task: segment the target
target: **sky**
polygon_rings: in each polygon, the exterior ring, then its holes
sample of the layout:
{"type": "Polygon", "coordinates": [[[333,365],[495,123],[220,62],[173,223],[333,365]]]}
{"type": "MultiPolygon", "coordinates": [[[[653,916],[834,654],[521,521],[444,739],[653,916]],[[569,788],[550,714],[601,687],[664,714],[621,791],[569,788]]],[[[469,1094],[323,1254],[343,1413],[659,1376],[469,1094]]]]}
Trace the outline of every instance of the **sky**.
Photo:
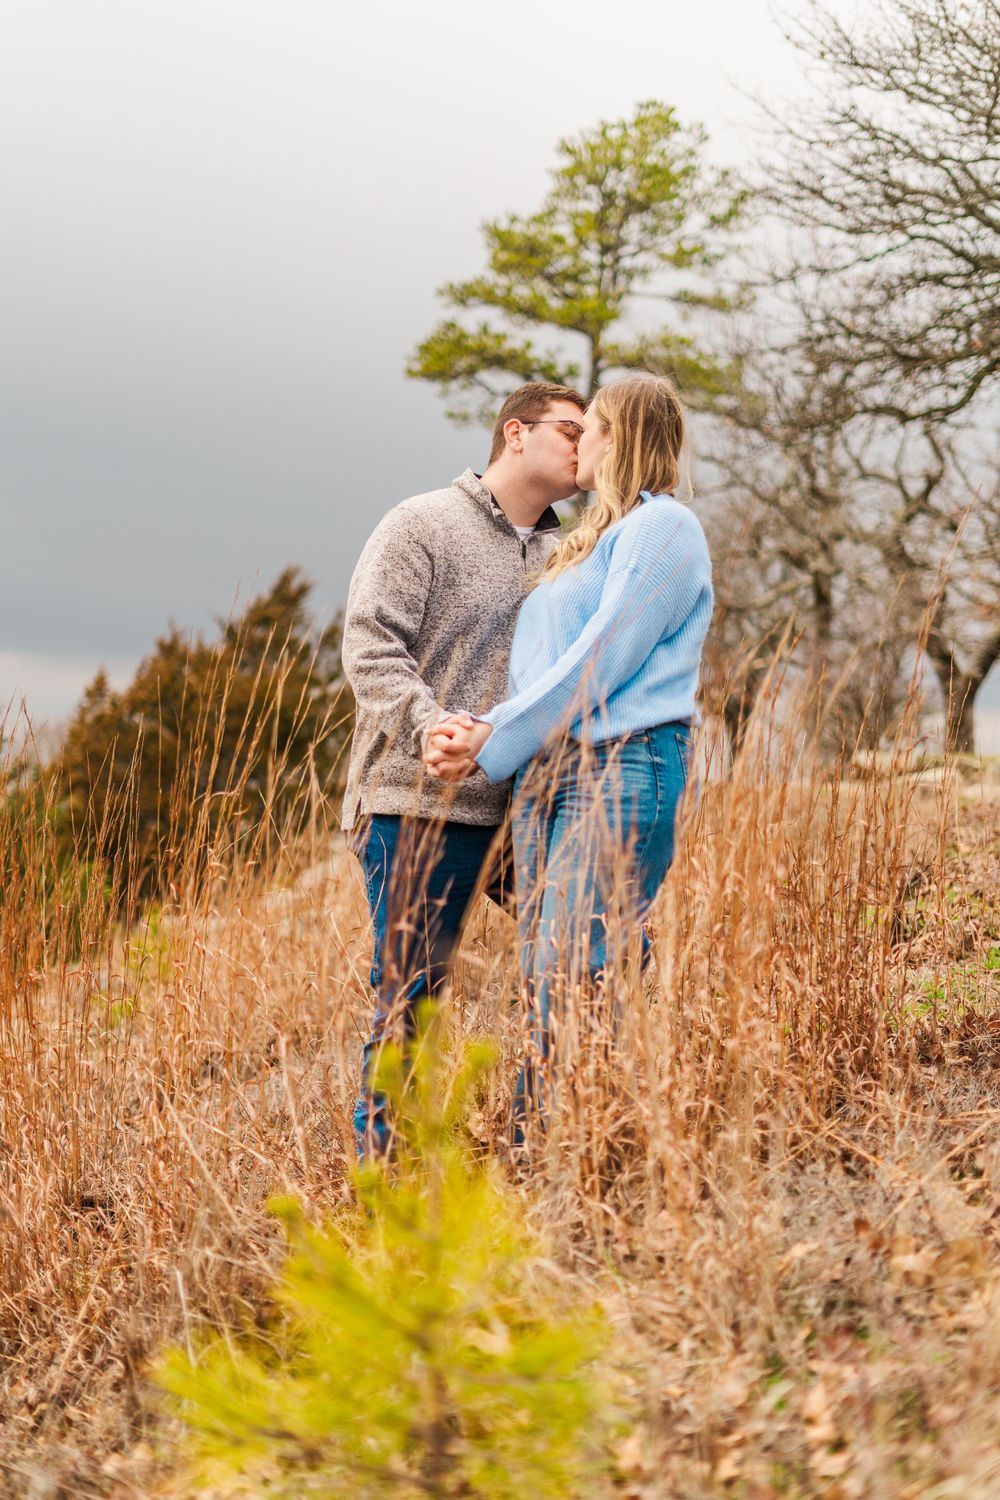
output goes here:
{"type": "Polygon", "coordinates": [[[407,355],[441,315],[434,289],[482,268],[481,222],[506,210],[531,211],[544,192],[557,140],[657,97],[708,128],[714,161],[748,165],[757,149],[752,99],[792,99],[800,89],[799,63],[764,0],[713,0],[694,6],[639,0],[488,4],[472,0],[384,0],[377,6],[296,0],[0,0],[0,175],[3,338],[0,345],[0,707],[23,696],[36,720],[65,717],[100,665],[120,684],[169,624],[204,630],[295,562],[314,580],[313,608],[326,617],[343,604],[351,571],[367,534],[391,504],[485,463],[486,434],[449,425],[437,394],[402,374],[407,355]]]}

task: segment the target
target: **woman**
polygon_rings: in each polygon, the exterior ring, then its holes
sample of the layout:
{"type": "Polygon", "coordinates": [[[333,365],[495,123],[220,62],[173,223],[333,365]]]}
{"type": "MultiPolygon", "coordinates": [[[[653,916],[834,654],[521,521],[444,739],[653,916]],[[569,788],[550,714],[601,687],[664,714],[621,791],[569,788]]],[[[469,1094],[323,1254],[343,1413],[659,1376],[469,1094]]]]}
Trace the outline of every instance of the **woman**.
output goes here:
{"type": "Polygon", "coordinates": [[[426,760],[430,774],[455,781],[480,769],[495,783],[515,774],[513,833],[524,969],[532,1012],[533,1059],[522,1072],[514,1108],[519,1116],[538,1095],[537,1063],[549,1056],[553,1026],[569,986],[601,985],[642,923],[672,860],[677,806],[686,784],[691,726],[697,722],[696,700],[701,653],[712,610],[711,565],[703,530],[693,513],[675,499],[685,424],[677,394],[665,379],[635,376],[599,390],[584,417],[578,452],[577,484],[596,495],[577,527],[558,544],[521,609],[513,642],[507,699],[487,714],[439,725],[429,739],[426,760]]]}

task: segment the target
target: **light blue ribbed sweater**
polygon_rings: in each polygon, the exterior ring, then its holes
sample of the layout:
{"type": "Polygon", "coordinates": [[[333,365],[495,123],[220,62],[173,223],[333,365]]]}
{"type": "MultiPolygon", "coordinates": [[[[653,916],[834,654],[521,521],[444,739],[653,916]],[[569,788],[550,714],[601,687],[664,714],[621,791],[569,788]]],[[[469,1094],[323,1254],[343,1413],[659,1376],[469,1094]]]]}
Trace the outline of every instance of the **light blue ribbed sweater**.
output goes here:
{"type": "Polygon", "coordinates": [[[536,585],[521,607],[512,644],[507,699],[480,717],[494,727],[477,761],[491,782],[503,781],[528,762],[553,737],[564,731],[593,744],[674,720],[698,721],[695,701],[701,654],[712,611],[711,564],[703,529],[692,511],[668,495],[642,494],[642,503],[602,534],[593,550],[580,564],[536,585]]]}

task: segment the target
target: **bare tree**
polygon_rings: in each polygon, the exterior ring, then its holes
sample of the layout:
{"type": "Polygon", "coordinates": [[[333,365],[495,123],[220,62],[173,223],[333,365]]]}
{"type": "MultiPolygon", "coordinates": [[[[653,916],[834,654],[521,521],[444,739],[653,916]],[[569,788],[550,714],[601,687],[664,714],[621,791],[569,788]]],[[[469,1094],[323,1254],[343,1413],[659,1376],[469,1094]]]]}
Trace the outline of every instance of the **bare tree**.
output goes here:
{"type": "Polygon", "coordinates": [[[974,445],[970,432],[927,420],[921,427],[864,411],[855,376],[826,360],[823,339],[813,344],[805,327],[794,351],[742,350],[745,392],[726,423],[712,426],[713,483],[709,486],[708,522],[713,535],[719,598],[711,679],[732,736],[737,740],[763,676],[767,651],[760,648],[791,626],[796,636],[795,666],[818,687],[839,682],[838,698],[825,728],[840,744],[857,736],[874,744],[903,703],[918,631],[941,688],[949,750],[973,750],[975,697],[1000,654],[1000,489],[994,475],[988,487],[968,459],[974,445]]]}
{"type": "Polygon", "coordinates": [[[808,268],[822,280],[837,279],[841,290],[811,330],[829,360],[860,379],[868,409],[918,424],[954,414],[997,389],[1000,350],[1000,0],[884,0],[862,24],[848,26],[815,1],[787,35],[815,66],[816,98],[779,121],[779,149],[771,175],[770,198],[777,211],[793,225],[813,229],[824,249],[808,268]]]}
{"type": "Polygon", "coordinates": [[[857,418],[852,387],[843,374],[826,366],[802,341],[794,365],[787,356],[759,349],[741,352],[746,380],[742,399],[712,431],[713,482],[709,486],[708,520],[716,563],[718,605],[711,676],[724,713],[731,738],[737,743],[765,676],[771,646],[788,629],[794,638],[792,662],[800,679],[814,689],[818,716],[837,743],[853,740],[863,729],[876,738],[898,704],[897,686],[908,635],[902,608],[884,608],[893,585],[872,527],[865,524],[866,496],[860,492],[848,435],[857,418]],[[826,701],[835,680],[840,689],[831,714],[826,701]],[[879,626],[872,630],[872,604],[877,597],[879,626]]]}
{"type": "Polygon", "coordinates": [[[994,465],[989,483],[971,471],[964,452],[970,445],[969,435],[926,424],[921,429],[904,431],[890,453],[888,445],[849,439],[846,446],[861,489],[878,497],[871,526],[871,540],[880,552],[898,593],[907,601],[909,619],[924,613],[925,649],[940,684],[945,711],[945,741],[947,749],[971,754],[975,748],[974,702],[991,669],[1000,658],[1000,490],[994,465]]]}

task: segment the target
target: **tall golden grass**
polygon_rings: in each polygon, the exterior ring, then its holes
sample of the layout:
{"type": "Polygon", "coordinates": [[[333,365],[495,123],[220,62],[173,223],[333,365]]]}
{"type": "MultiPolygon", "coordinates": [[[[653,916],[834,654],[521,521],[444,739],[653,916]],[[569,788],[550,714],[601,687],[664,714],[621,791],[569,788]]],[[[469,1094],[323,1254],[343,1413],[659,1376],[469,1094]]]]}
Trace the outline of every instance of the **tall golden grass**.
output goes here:
{"type": "MultiPolygon", "coordinates": [[[[616,1327],[615,1376],[636,1417],[617,1462],[625,1496],[995,1496],[1000,1490],[1000,1306],[995,1293],[1000,1107],[994,1081],[1000,972],[998,797],[953,766],[919,776],[909,718],[889,755],[866,771],[824,761],[787,706],[780,717],[766,694],[738,758],[686,808],[678,855],[654,911],[655,972],[622,969],[611,985],[616,1020],[595,1045],[593,1018],[569,1011],[562,1024],[566,1073],[557,1110],[518,1186],[558,1270],[601,1299],[616,1327]]],[[[39,875],[51,862],[49,823],[38,800],[22,799],[3,821],[0,867],[11,873],[0,914],[0,1462],[10,1495],[148,1495],[167,1482],[170,1434],[149,1397],[144,1366],[166,1340],[195,1345],[201,1329],[254,1324],[283,1249],[263,1206],[273,1192],[297,1194],[317,1214],[349,1196],[358,1052],[369,1022],[367,907],[332,809],[306,785],[280,828],[266,815],[235,843],[219,820],[191,818],[160,900],[109,902],[98,837],[57,887],[39,875]]],[[[515,1067],[526,1043],[513,924],[485,904],[472,919],[446,1001],[456,1030],[498,1038],[501,1060],[469,1128],[489,1150],[505,1137],[515,1067]]],[[[128,790],[104,816],[128,818],[128,790]]],[[[209,725],[196,753],[212,754],[209,725]]]]}

